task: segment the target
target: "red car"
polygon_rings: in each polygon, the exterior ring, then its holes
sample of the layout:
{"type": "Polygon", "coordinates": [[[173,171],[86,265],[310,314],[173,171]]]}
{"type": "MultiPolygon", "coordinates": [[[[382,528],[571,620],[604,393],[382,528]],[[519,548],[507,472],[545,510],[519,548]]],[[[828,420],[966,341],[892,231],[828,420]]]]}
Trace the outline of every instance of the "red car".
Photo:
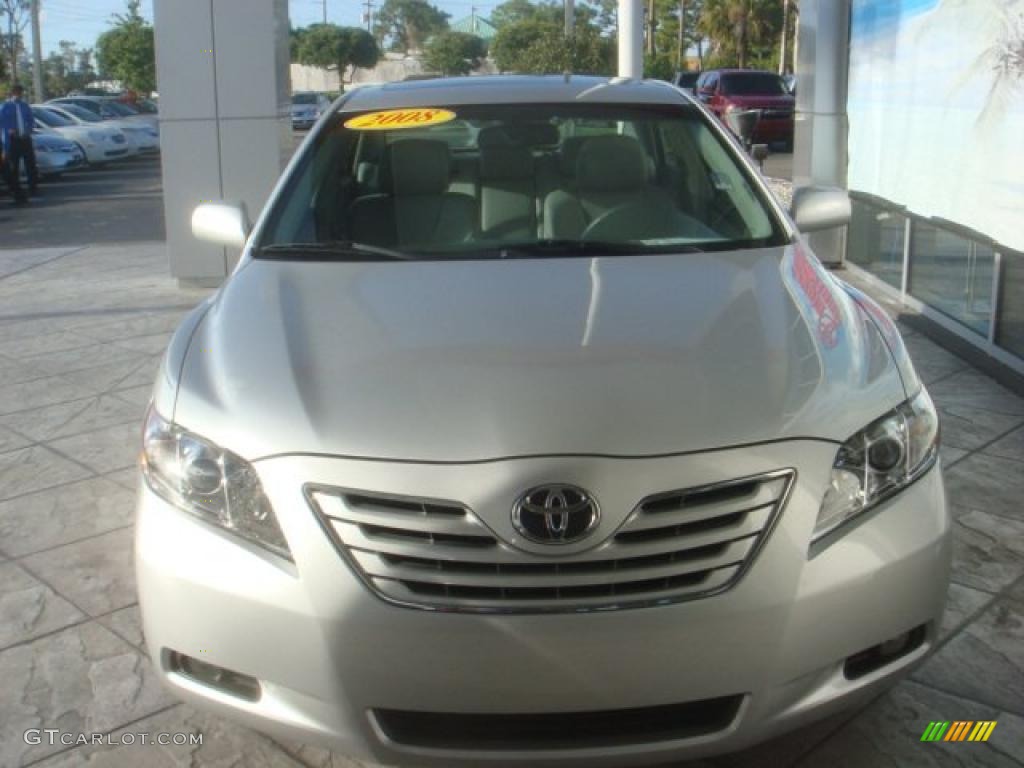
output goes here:
{"type": "Polygon", "coordinates": [[[784,143],[788,152],[792,150],[794,125],[795,99],[786,86],[783,78],[774,73],[766,71],[734,69],[719,69],[702,72],[696,86],[696,96],[717,116],[724,119],[727,112],[735,110],[760,109],[762,113],[753,137],[755,143],[784,143]]]}

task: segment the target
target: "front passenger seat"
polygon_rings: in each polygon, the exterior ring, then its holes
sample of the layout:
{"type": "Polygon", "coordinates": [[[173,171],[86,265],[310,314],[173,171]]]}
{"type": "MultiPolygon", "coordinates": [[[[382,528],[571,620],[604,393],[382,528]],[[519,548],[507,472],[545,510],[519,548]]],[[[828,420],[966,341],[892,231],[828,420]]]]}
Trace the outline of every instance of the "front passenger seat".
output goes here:
{"type": "Polygon", "coordinates": [[[357,198],[349,208],[349,231],[354,241],[384,247],[431,247],[462,243],[472,239],[476,231],[476,203],[470,195],[448,192],[451,175],[451,159],[446,142],[423,139],[402,139],[388,146],[384,164],[390,175],[390,194],[377,194],[357,198]]]}

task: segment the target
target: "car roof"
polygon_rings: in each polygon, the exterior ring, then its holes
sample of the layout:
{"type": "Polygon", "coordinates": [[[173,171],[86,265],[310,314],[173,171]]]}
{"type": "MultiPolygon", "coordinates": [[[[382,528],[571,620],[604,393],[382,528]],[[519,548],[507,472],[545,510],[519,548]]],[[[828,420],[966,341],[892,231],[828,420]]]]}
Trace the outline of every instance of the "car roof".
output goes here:
{"type": "Polygon", "coordinates": [[[363,86],[348,92],[341,107],[343,111],[470,104],[590,103],[651,104],[691,104],[691,99],[663,81],[571,75],[531,76],[511,75],[494,75],[445,78],[397,82],[374,86],[363,86]]]}
{"type": "Polygon", "coordinates": [[[768,70],[736,68],[721,68],[723,69],[707,70],[707,72],[715,72],[721,74],[764,74],[778,76],[780,76],[776,73],[768,70]]]}

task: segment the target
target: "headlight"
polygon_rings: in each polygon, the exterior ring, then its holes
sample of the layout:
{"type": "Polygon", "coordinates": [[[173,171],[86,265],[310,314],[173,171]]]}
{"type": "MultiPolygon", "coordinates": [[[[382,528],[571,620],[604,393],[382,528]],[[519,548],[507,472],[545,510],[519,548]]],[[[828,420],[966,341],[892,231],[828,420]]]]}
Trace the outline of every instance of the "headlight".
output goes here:
{"type": "Polygon", "coordinates": [[[43,144],[37,144],[33,146],[36,153],[47,153],[53,151],[50,146],[43,144]]]}
{"type": "Polygon", "coordinates": [[[143,435],[142,470],[149,487],[168,502],[183,510],[289,559],[291,554],[270,503],[263,491],[256,471],[246,460],[166,421],[151,406],[148,412],[143,435]]]}
{"type": "Polygon", "coordinates": [[[888,498],[915,480],[934,464],[939,449],[939,427],[937,413],[927,391],[922,389],[920,393],[856,434],[840,447],[832,472],[831,481],[819,512],[813,538],[817,539],[854,517],[888,498]]]}

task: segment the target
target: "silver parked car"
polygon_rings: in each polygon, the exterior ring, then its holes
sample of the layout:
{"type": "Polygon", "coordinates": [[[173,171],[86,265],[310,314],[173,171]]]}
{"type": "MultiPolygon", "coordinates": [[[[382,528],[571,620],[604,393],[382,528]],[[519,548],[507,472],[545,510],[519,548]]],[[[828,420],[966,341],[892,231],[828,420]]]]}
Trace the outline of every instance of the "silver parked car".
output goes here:
{"type": "Polygon", "coordinates": [[[293,130],[309,130],[321,116],[330,109],[330,100],[323,94],[310,91],[308,92],[296,92],[292,97],[290,112],[293,130]]]}
{"type": "Polygon", "coordinates": [[[165,683],[182,698],[263,730],[387,764],[615,766],[664,762],[735,750],[868,700],[922,659],[936,642],[950,565],[950,526],[939,463],[937,414],[893,323],[875,303],[824,269],[799,233],[841,225],[850,217],[846,193],[821,187],[798,190],[790,213],[781,208],[732,137],[687,95],[665,83],[562,77],[507,77],[424,81],[360,88],[342,99],[307,138],[251,232],[242,204],[208,202],[195,211],[192,228],[201,239],[245,248],[237,268],[220,290],[188,316],[166,350],[146,421],[136,535],[136,568],[147,647],[165,683]]]}
{"type": "MultiPolygon", "coordinates": [[[[41,177],[55,178],[66,172],[86,166],[84,151],[73,142],[56,133],[37,128],[32,134],[32,138],[36,159],[38,171],[41,177]]],[[[24,164],[20,170],[24,173],[24,164]]]]}

